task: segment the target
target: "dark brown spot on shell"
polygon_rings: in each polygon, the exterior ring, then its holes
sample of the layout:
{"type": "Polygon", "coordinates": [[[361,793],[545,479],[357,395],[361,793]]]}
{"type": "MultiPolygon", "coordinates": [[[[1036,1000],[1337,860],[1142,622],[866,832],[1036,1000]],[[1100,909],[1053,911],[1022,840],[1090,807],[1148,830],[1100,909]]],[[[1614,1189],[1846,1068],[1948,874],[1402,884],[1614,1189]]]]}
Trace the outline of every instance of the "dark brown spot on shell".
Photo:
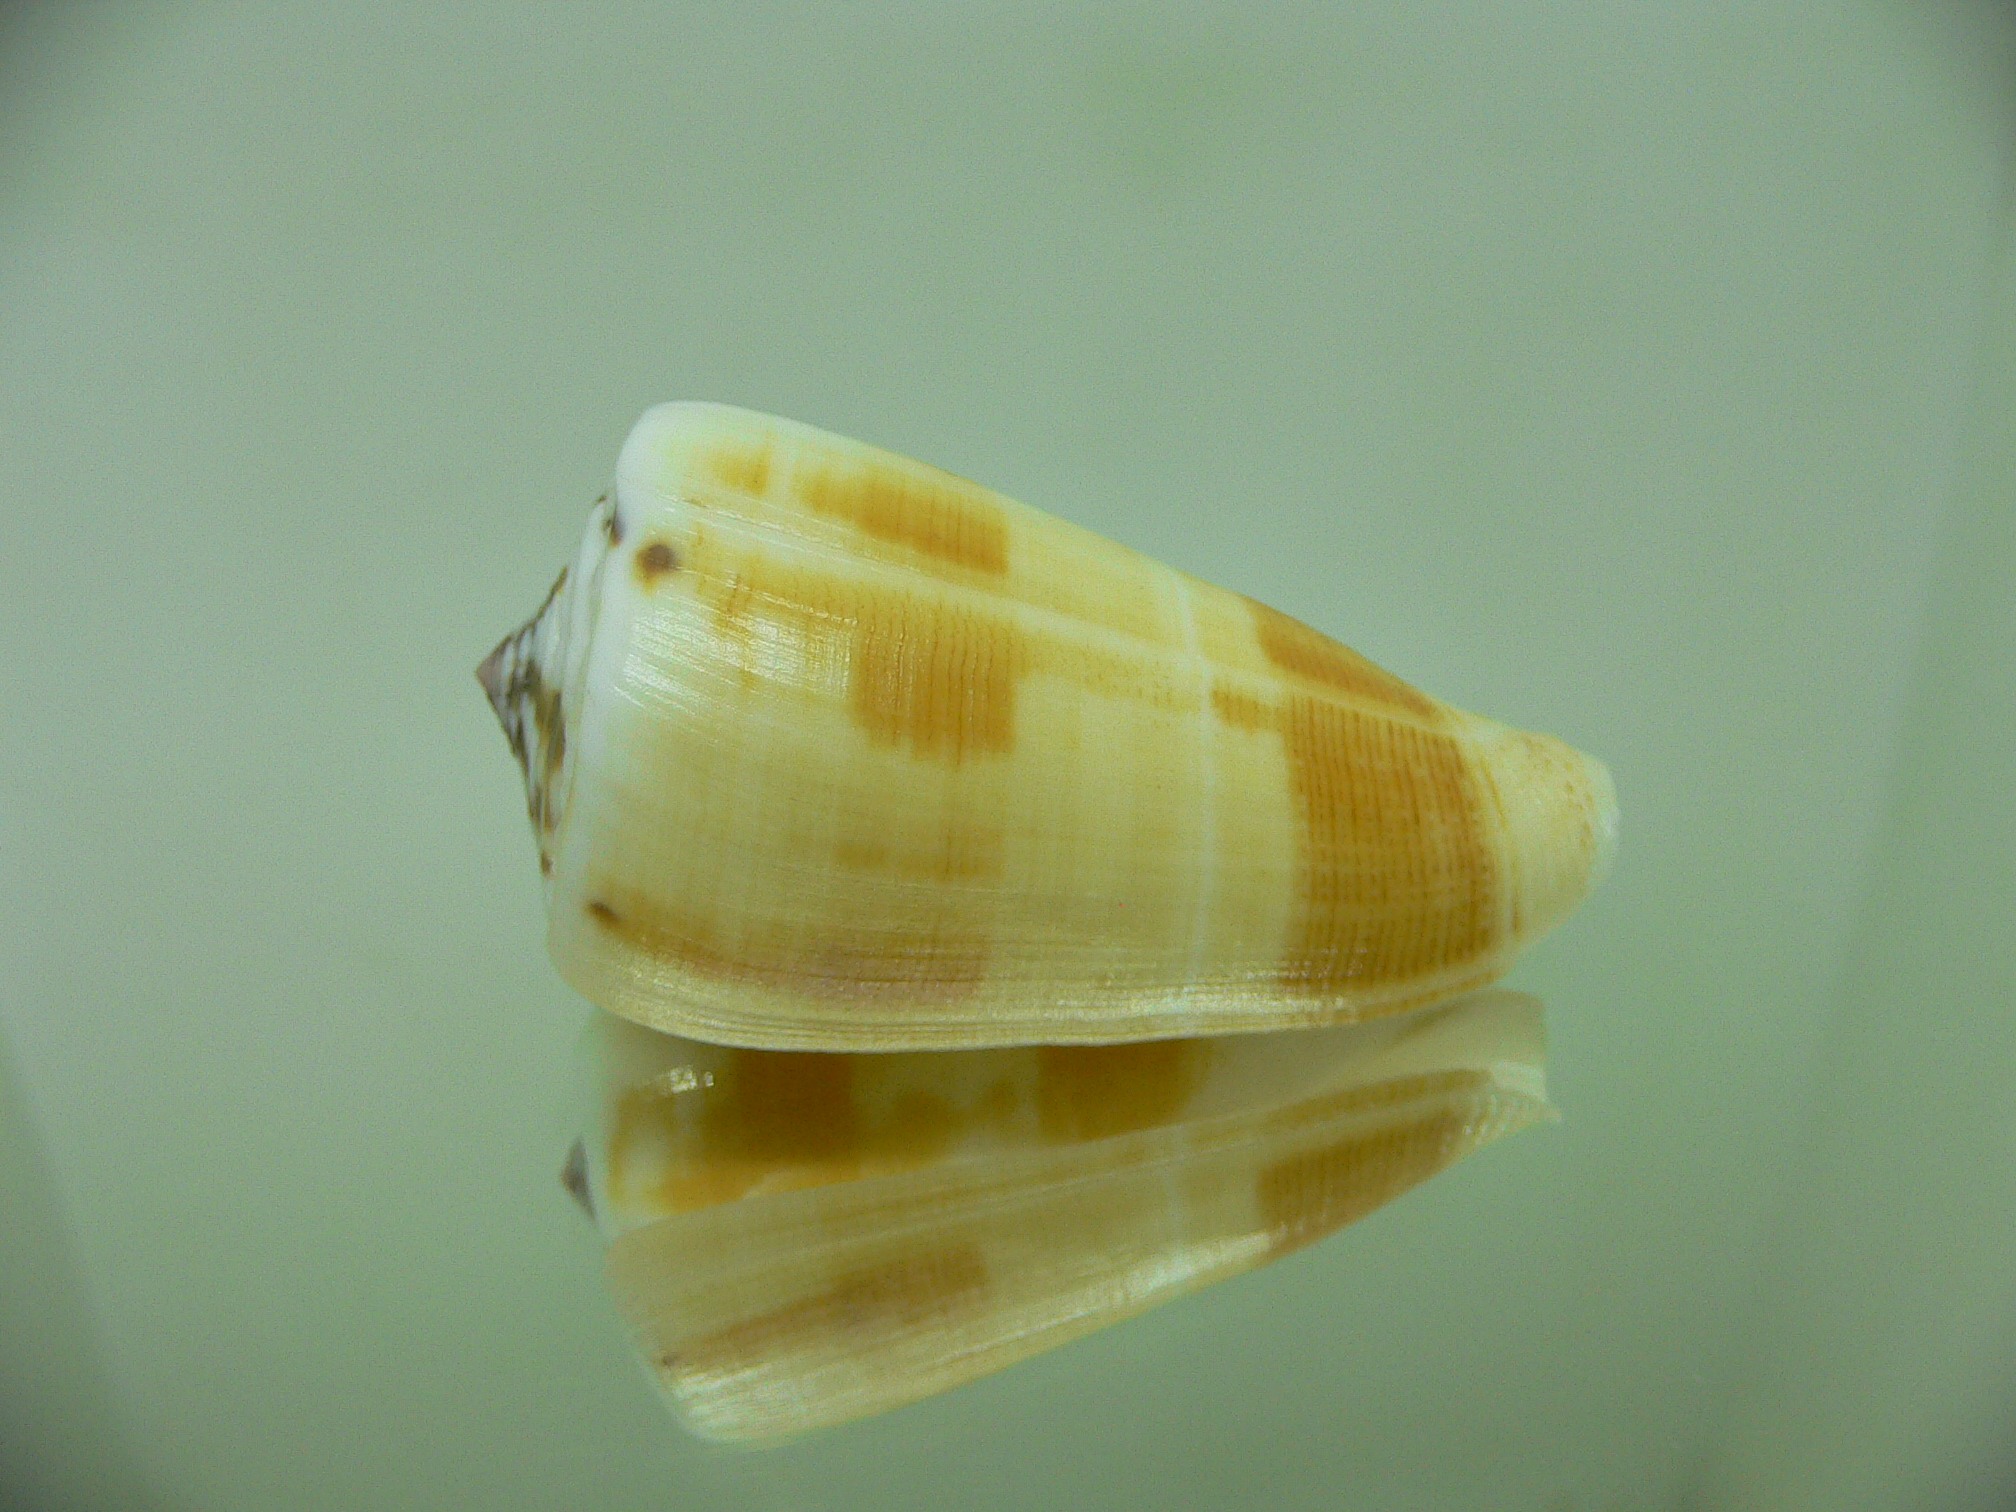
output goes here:
{"type": "Polygon", "coordinates": [[[616,929],[622,928],[623,924],[617,913],[609,905],[597,899],[588,901],[585,906],[586,913],[605,928],[616,929]]]}
{"type": "Polygon", "coordinates": [[[656,584],[657,579],[677,569],[678,561],[672,547],[663,542],[654,541],[640,548],[634,557],[635,571],[639,582],[648,589],[656,584]]]}

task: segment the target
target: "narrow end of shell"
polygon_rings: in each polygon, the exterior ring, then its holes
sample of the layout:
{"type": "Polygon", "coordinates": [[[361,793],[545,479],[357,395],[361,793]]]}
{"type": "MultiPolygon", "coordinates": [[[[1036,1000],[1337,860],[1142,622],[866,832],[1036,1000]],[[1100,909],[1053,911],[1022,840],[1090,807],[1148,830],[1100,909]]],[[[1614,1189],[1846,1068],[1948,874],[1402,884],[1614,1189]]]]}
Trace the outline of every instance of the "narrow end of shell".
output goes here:
{"type": "Polygon", "coordinates": [[[475,669],[475,676],[502,725],[509,731],[509,719],[507,697],[508,682],[505,668],[507,654],[518,632],[514,632],[498,644],[475,669]]]}
{"type": "Polygon", "coordinates": [[[1595,758],[1583,756],[1592,791],[1592,808],[1596,847],[1587,886],[1592,890],[1609,875],[1618,849],[1621,817],[1613,778],[1606,765],[1595,758]]]}
{"type": "Polygon", "coordinates": [[[1533,939],[1557,926],[1609,872],[1618,845],[1619,811],[1614,782],[1605,764],[1551,737],[1498,726],[1482,740],[1483,759],[1497,792],[1505,824],[1514,932],[1521,941],[1533,939]]]}
{"type": "Polygon", "coordinates": [[[561,595],[570,575],[563,569],[537,613],[523,627],[504,638],[477,667],[475,676],[489,701],[525,778],[529,814],[541,845],[542,863],[548,861],[547,841],[557,823],[555,804],[560,770],[565,758],[565,723],[561,690],[561,650],[565,605],[561,595]]]}

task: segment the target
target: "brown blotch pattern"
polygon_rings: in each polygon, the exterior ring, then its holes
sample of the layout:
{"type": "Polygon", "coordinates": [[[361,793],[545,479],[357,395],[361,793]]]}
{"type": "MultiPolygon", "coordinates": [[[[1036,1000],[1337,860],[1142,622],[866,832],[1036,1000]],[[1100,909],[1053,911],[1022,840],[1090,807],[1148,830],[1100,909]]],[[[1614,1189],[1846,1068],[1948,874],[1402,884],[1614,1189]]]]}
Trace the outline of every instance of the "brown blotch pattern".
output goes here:
{"type": "Polygon", "coordinates": [[[746,682],[757,675],[776,680],[802,679],[823,692],[835,671],[844,674],[853,721],[878,742],[903,745],[913,755],[957,764],[975,755],[1007,753],[1014,745],[1016,687],[1030,669],[1030,645],[1015,621],[979,605],[886,587],[864,585],[824,572],[784,569],[753,555],[729,572],[713,576],[701,569],[720,641],[746,682]],[[770,638],[761,668],[747,659],[758,619],[783,632],[770,638]]]}
{"type": "Polygon", "coordinates": [[[1440,722],[1440,705],[1366,658],[1295,619],[1254,600],[1248,600],[1261,649],[1271,663],[1283,671],[1368,701],[1397,708],[1422,718],[1440,722]]]}
{"type": "Polygon", "coordinates": [[[766,440],[745,445],[725,444],[714,447],[704,458],[704,466],[723,485],[752,496],[760,496],[767,492],[771,470],[770,445],[766,440]]]}
{"type": "Polygon", "coordinates": [[[851,1163],[858,1157],[860,1141],[855,1108],[853,1058],[842,1054],[746,1050],[734,1051],[718,1084],[703,1105],[704,1150],[711,1160],[747,1161],[757,1165],[851,1163]]]}
{"type": "Polygon", "coordinates": [[[1276,711],[1256,696],[1215,682],[1211,689],[1211,699],[1214,713],[1221,722],[1250,731],[1273,729],[1277,723],[1276,711]]]}
{"type": "Polygon", "coordinates": [[[876,837],[867,818],[839,837],[832,852],[835,865],[848,870],[934,883],[965,882],[1000,876],[1006,835],[996,815],[962,811],[946,815],[943,825],[927,836],[904,836],[908,844],[893,848],[886,836],[876,837]]]}
{"type": "Polygon", "coordinates": [[[1454,738],[1317,697],[1290,697],[1281,720],[1300,833],[1300,911],[1280,977],[1284,988],[1314,995],[1415,977],[1476,959],[1494,944],[1498,878],[1462,748],[1454,738]]]}
{"type": "Polygon", "coordinates": [[[678,569],[678,559],[671,546],[663,542],[653,541],[640,548],[634,556],[635,573],[640,583],[647,588],[653,587],[659,578],[678,569]]]}
{"type": "Polygon", "coordinates": [[[931,604],[912,599],[886,598],[864,604],[854,626],[849,660],[851,705],[855,719],[875,740],[906,745],[913,754],[959,762],[974,754],[1003,754],[1013,748],[1015,695],[1027,658],[1020,636],[1004,621],[945,603],[931,604]]]}
{"type": "Polygon", "coordinates": [[[627,1199],[638,1199],[638,1155],[657,1153],[657,1178],[647,1195],[661,1211],[684,1211],[738,1199],[760,1184],[766,1192],[802,1188],[917,1167],[940,1155],[968,1124],[948,1100],[922,1088],[903,1088],[885,1097],[860,1082],[865,1063],[871,1075],[877,1058],[832,1054],[743,1050],[731,1052],[704,1089],[673,1090],[655,1081],[627,1089],[617,1098],[610,1147],[610,1181],[627,1199]]]}
{"type": "Polygon", "coordinates": [[[769,1192],[854,1179],[862,1167],[850,1059],[840,1054],[802,1054],[788,1050],[735,1050],[705,1091],[675,1091],[650,1083],[629,1089],[618,1098],[609,1143],[609,1178],[614,1189],[634,1201],[640,1152],[657,1154],[657,1179],[649,1191],[651,1202],[666,1212],[685,1212],[737,1200],[759,1184],[769,1192]]]}
{"type": "Polygon", "coordinates": [[[1164,1040],[1097,1046],[1041,1046],[1036,1049],[1037,1074],[1036,1105],[1040,1130],[1046,1139],[1062,1142],[1100,1139],[1171,1123],[1179,1116],[1200,1085],[1210,1048],[1206,1041],[1164,1040]]]}
{"type": "Polygon", "coordinates": [[[850,1056],[741,1050],[733,1052],[705,1091],[674,1091],[650,1082],[626,1090],[617,1100],[610,1144],[611,1180],[628,1195],[634,1178],[633,1163],[639,1149],[655,1149],[666,1159],[651,1198],[666,1211],[684,1211],[739,1199],[760,1182],[773,1191],[851,1179],[858,1174],[861,1153],[850,1056]],[[690,1123],[682,1124],[679,1114],[689,1107],[698,1108],[690,1123]]]}
{"type": "MultiPolygon", "coordinates": [[[[1474,1143],[1472,1109],[1445,1103],[1399,1122],[1361,1132],[1326,1146],[1305,1151],[1263,1168],[1256,1180],[1256,1195],[1261,1221],[1271,1233],[1276,1254],[1302,1247],[1356,1220],[1451,1164],[1474,1143]]],[[[1393,1088],[1419,1093],[1423,1086],[1393,1088]]]]}
{"type": "Polygon", "coordinates": [[[846,520],[877,539],[903,544],[940,561],[992,574],[1005,573],[1007,564],[1007,524],[999,505],[981,488],[946,474],[932,476],[884,464],[835,464],[814,464],[800,469],[793,479],[798,497],[813,511],[846,520]]]}
{"type": "Polygon", "coordinates": [[[814,932],[782,922],[748,927],[736,938],[727,938],[711,918],[656,900],[638,900],[618,914],[600,901],[588,904],[588,912],[637,951],[678,962],[707,977],[786,990],[825,1000],[895,1000],[918,1005],[955,1000],[968,994],[984,979],[990,947],[987,938],[943,934],[894,923],[879,928],[831,927],[814,932]]]}
{"type": "Polygon", "coordinates": [[[679,1350],[676,1362],[681,1369],[701,1373],[745,1370],[753,1363],[773,1364],[779,1357],[803,1351],[828,1353],[836,1340],[853,1335],[880,1335],[975,1308],[988,1288],[988,1270],[978,1246],[969,1243],[903,1256],[841,1274],[825,1289],[692,1340],[679,1350]]]}

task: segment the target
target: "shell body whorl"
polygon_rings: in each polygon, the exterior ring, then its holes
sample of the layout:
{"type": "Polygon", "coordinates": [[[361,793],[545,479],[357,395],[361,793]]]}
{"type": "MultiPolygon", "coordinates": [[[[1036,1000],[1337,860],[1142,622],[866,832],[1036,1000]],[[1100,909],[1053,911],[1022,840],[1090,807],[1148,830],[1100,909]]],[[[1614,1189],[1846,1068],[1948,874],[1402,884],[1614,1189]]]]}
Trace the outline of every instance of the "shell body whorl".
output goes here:
{"type": "Polygon", "coordinates": [[[1344,1022],[1432,1002],[1489,981],[1578,902],[1606,866],[1617,818],[1608,772],[1570,747],[1446,707],[1297,621],[949,474],[793,423],[711,404],[653,408],[634,428],[573,565],[534,621],[497,650],[481,674],[523,764],[547,882],[550,948],[565,977],[603,1007],[664,1031],[749,1047],[861,1050],[1110,1042],[1344,1022]]]}

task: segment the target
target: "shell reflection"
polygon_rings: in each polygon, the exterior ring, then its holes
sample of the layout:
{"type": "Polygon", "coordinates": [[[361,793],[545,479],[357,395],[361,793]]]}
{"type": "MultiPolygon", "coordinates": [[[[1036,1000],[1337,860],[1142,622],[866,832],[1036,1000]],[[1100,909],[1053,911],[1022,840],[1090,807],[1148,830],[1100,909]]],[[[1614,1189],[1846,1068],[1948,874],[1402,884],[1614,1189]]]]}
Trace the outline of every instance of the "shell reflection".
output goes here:
{"type": "Polygon", "coordinates": [[[608,1282],[640,1352],[679,1417],[705,1436],[756,1443],[872,1414],[946,1389],[1323,1237],[1498,1136],[1547,1117],[1541,1006],[1523,995],[1492,991],[1362,1025],[1267,1035],[1087,1046],[854,1055],[732,1049],[660,1034],[605,1014],[591,1026],[600,1120],[571,1156],[565,1177],[608,1237],[608,1282]]]}

